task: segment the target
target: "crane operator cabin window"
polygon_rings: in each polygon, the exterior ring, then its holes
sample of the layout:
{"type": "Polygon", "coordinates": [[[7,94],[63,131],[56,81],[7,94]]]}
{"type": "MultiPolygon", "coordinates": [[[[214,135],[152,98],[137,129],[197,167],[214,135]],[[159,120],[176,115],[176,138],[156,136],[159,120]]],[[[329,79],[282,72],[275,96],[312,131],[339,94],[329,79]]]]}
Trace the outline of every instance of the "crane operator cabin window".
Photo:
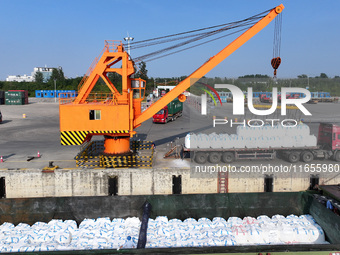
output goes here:
{"type": "Polygon", "coordinates": [[[133,99],[142,99],[144,98],[145,88],[145,82],[141,80],[132,80],[131,83],[131,87],[133,90],[133,99]]]}
{"type": "Polygon", "coordinates": [[[89,113],[89,119],[92,120],[100,120],[101,118],[101,111],[99,110],[90,110],[89,113]]]}

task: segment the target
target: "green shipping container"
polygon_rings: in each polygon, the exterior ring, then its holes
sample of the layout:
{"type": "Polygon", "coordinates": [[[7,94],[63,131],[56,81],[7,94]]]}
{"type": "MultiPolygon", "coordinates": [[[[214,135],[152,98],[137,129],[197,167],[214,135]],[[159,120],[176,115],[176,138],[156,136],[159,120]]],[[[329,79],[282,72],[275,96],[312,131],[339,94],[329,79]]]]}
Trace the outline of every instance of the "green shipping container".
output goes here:
{"type": "Polygon", "coordinates": [[[8,105],[24,105],[25,103],[25,94],[24,92],[16,91],[8,91],[6,92],[5,93],[5,104],[8,105]]]}
{"type": "Polygon", "coordinates": [[[179,112],[183,110],[183,103],[179,101],[179,99],[177,98],[175,99],[167,105],[168,107],[168,112],[170,116],[179,112]]]}
{"type": "Polygon", "coordinates": [[[5,104],[8,105],[24,105],[25,103],[25,98],[6,98],[5,100],[5,104]]]}
{"type": "Polygon", "coordinates": [[[5,98],[11,99],[24,98],[25,96],[24,92],[14,91],[9,91],[5,92],[5,98]]]}

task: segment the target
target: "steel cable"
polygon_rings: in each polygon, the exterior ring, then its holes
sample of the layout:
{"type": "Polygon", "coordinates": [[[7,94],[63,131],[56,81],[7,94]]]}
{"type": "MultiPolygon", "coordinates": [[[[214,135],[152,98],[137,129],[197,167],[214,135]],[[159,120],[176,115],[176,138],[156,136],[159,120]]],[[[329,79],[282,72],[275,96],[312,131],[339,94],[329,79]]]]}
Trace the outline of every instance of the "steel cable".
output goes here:
{"type": "MultiPolygon", "coordinates": [[[[146,62],[151,61],[196,47],[225,37],[245,30],[256,23],[259,20],[265,16],[270,10],[255,15],[243,20],[208,27],[184,32],[163,36],[130,43],[130,49],[135,49],[168,43],[176,41],[184,40],[184,41],[176,43],[175,44],[134,58],[135,62],[139,62],[142,61],[146,62]],[[216,36],[217,34],[228,31],[231,33],[199,43],[195,45],[180,49],[179,51],[175,49],[186,46],[197,41],[206,39],[210,37],[216,36]],[[240,28],[239,30],[232,32],[229,30],[240,28]]],[[[126,47],[129,45],[125,44],[123,45],[126,47]]]]}

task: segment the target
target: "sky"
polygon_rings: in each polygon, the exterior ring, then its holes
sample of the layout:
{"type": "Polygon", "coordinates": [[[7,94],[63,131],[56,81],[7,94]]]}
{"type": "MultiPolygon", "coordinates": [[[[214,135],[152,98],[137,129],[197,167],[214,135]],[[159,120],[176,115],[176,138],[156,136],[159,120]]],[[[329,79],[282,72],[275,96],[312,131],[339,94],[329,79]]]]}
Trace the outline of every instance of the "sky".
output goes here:
{"type": "MultiPolygon", "coordinates": [[[[212,26],[244,19],[272,8],[282,3],[285,7],[283,13],[281,53],[282,63],[278,70],[278,78],[295,78],[303,73],[312,78],[325,72],[330,78],[340,74],[340,15],[333,11],[340,9],[340,1],[321,0],[306,0],[290,1],[264,0],[260,1],[248,0],[229,1],[225,0],[69,0],[0,0],[0,80],[5,80],[8,75],[30,75],[34,67],[62,67],[66,77],[83,76],[93,61],[103,49],[105,40],[121,40],[129,34],[136,41],[212,26]]],[[[249,74],[266,74],[272,76],[273,72],[270,62],[273,55],[274,21],[206,75],[208,77],[222,77],[235,78],[249,74]]],[[[189,75],[209,59],[229,44],[234,38],[227,37],[220,40],[154,61],[147,62],[148,77],[176,77],[189,75]]],[[[132,58],[154,50],[147,47],[145,50],[131,50],[132,58]]]]}

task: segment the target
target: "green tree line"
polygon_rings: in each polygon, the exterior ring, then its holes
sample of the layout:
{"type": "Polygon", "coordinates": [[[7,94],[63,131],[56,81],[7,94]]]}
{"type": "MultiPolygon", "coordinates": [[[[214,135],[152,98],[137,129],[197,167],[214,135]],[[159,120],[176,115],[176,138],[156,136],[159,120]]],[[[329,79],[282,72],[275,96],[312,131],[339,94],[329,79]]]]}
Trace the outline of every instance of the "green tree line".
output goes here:
{"type": "MultiPolygon", "coordinates": [[[[231,84],[235,85],[241,89],[246,92],[248,87],[252,87],[254,92],[267,91],[271,92],[274,86],[280,90],[281,87],[293,87],[308,88],[312,92],[329,92],[333,96],[340,96],[340,77],[336,76],[330,79],[326,74],[322,73],[321,72],[320,76],[313,77],[309,77],[306,75],[300,75],[296,78],[278,79],[276,80],[266,75],[247,75],[236,78],[237,79],[224,77],[224,78],[217,77],[213,78],[204,78],[200,79],[200,82],[213,86],[215,84],[231,84]]],[[[196,82],[196,85],[190,88],[190,92],[195,94],[199,94],[203,91],[200,88],[204,86],[196,82]]]]}
{"type": "MultiPolygon", "coordinates": [[[[200,82],[213,86],[216,84],[232,84],[237,86],[242,90],[246,91],[248,87],[252,87],[254,91],[272,91],[272,87],[300,87],[304,88],[308,87],[311,92],[315,92],[319,91],[326,92],[330,92],[331,96],[340,96],[340,77],[336,76],[332,78],[328,77],[326,73],[321,73],[320,76],[310,77],[304,74],[299,75],[297,78],[283,79],[279,79],[275,80],[267,75],[255,74],[241,76],[237,78],[217,77],[211,78],[203,77],[200,82]]],[[[35,95],[35,90],[54,90],[54,83],[55,81],[57,90],[77,90],[82,77],[72,78],[65,78],[62,69],[53,69],[52,74],[49,80],[44,82],[42,74],[38,72],[35,76],[35,82],[16,82],[0,81],[0,90],[28,90],[29,96],[34,97],[35,95]]],[[[151,93],[154,88],[159,85],[176,85],[188,76],[162,78],[160,77],[148,77],[148,71],[144,62],[140,62],[133,77],[136,78],[141,78],[147,81],[146,94],[151,93]]],[[[122,85],[121,76],[116,73],[109,73],[108,78],[121,93],[122,85]]],[[[110,92],[109,88],[101,78],[100,78],[93,90],[99,92],[110,92]]],[[[201,93],[200,84],[196,82],[196,85],[189,88],[189,91],[195,94],[201,93]]]]}

